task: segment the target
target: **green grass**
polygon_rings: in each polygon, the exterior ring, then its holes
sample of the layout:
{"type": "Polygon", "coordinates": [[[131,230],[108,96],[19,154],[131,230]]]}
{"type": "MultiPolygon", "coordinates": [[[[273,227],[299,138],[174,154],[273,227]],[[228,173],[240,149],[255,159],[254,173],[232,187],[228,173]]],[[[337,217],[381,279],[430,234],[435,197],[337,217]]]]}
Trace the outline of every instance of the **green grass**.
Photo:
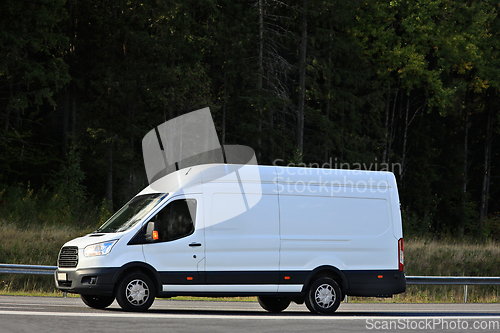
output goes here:
{"type": "Polygon", "coordinates": [[[500,243],[488,242],[444,240],[442,241],[417,239],[405,240],[405,264],[407,271],[407,275],[430,275],[453,276],[500,276],[500,243]]]}
{"type": "MultiPolygon", "coordinates": [[[[43,265],[56,266],[58,253],[64,243],[74,238],[90,232],[92,229],[80,229],[75,227],[65,226],[45,226],[21,227],[17,224],[0,221],[0,263],[7,264],[43,265]]],[[[52,293],[57,291],[54,285],[54,280],[52,276],[38,275],[0,274],[0,292],[5,293],[22,291],[33,293],[52,293]]]]}
{"type": "MultiPolygon", "coordinates": [[[[500,244],[492,242],[457,241],[447,240],[405,239],[405,267],[407,276],[500,276],[500,244]]],[[[8,223],[0,221],[0,263],[13,264],[46,265],[55,266],[59,250],[63,244],[69,240],[92,231],[92,228],[80,228],[72,226],[52,226],[20,227],[18,223],[8,223]]],[[[349,302],[402,302],[406,303],[455,302],[463,302],[464,292],[464,286],[423,286],[409,285],[406,292],[388,299],[351,297],[349,302]]],[[[4,274],[0,278],[0,295],[16,294],[62,296],[62,293],[55,289],[53,276],[4,274]]],[[[500,286],[486,286],[468,286],[468,302],[500,302],[500,286]]],[[[212,300],[255,301],[256,298],[240,297],[242,298],[208,298],[212,300]]],[[[177,297],[176,299],[207,299],[207,298],[177,297]]]]}
{"type": "MultiPolygon", "coordinates": [[[[35,291],[0,291],[0,295],[5,296],[21,296],[40,297],[64,297],[63,293],[59,291],[48,292],[44,291],[39,291],[33,290],[35,291]]],[[[67,294],[66,297],[77,298],[81,297],[77,294],[67,294]]]]}
{"type": "Polygon", "coordinates": [[[15,224],[9,224],[4,222],[0,222],[0,260],[2,263],[13,264],[44,265],[55,266],[57,263],[57,258],[59,250],[64,243],[74,238],[86,234],[93,229],[80,229],[75,227],[65,226],[37,226],[22,228],[15,224]]]}

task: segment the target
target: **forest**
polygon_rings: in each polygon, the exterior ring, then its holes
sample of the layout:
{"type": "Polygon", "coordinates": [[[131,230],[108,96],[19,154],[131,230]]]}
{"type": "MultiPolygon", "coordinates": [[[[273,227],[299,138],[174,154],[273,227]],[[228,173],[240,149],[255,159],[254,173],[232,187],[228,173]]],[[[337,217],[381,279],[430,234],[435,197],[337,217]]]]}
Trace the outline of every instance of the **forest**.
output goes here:
{"type": "Polygon", "coordinates": [[[82,216],[91,211],[114,212],[147,184],[141,144],[144,135],[159,124],[190,111],[210,107],[221,143],[252,146],[261,165],[287,165],[393,171],[398,179],[405,235],[500,240],[499,156],[500,112],[500,1],[468,0],[348,0],[143,0],[1,0],[0,5],[0,218],[22,220],[29,210],[21,203],[38,198],[31,223],[82,223],[82,216]]]}

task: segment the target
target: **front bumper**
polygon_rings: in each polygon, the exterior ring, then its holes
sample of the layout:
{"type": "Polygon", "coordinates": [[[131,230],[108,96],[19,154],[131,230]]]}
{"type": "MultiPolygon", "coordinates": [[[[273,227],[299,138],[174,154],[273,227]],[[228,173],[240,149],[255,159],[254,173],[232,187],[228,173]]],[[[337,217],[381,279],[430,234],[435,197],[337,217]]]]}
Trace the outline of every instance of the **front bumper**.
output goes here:
{"type": "Polygon", "coordinates": [[[59,268],[54,272],[55,283],[57,288],[64,292],[92,295],[113,295],[114,289],[113,279],[119,268],[95,268],[71,270],[67,270],[59,268]]]}

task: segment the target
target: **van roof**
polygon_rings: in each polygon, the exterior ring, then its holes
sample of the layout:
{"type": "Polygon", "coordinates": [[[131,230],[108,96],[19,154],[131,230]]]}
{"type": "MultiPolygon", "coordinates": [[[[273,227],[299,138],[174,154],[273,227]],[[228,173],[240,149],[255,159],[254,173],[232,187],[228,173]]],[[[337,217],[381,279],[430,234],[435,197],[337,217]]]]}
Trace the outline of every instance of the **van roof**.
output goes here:
{"type": "Polygon", "coordinates": [[[384,171],[370,171],[339,169],[295,167],[251,165],[229,164],[204,164],[185,168],[169,174],[159,179],[151,184],[138,194],[155,193],[159,192],[168,193],[176,192],[182,190],[192,189],[203,184],[214,182],[218,182],[239,181],[257,183],[292,183],[321,184],[326,182],[349,186],[353,184],[357,184],[357,186],[372,186],[378,183],[377,187],[391,187],[395,185],[394,175],[390,172],[384,171]],[[237,178],[229,176],[233,173],[237,178]]]}

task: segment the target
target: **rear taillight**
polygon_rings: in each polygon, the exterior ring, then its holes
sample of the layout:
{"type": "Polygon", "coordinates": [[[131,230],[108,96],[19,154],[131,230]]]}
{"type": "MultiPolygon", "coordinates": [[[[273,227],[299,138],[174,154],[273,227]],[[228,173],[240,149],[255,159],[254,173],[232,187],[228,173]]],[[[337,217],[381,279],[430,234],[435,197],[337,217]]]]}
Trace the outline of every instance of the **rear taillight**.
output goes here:
{"type": "Polygon", "coordinates": [[[403,238],[400,238],[398,241],[398,248],[399,266],[399,271],[404,271],[404,260],[403,243],[403,238]]]}

